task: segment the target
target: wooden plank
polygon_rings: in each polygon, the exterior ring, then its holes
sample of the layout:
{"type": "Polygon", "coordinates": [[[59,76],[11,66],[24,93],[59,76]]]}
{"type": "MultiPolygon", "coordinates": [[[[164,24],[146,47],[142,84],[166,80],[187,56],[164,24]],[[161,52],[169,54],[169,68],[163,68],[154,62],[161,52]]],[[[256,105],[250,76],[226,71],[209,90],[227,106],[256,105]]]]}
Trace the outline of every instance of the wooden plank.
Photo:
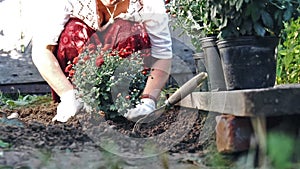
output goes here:
{"type": "Polygon", "coordinates": [[[274,116],[285,115],[300,114],[300,85],[299,84],[295,85],[287,85],[277,86],[273,88],[256,89],[238,90],[230,91],[208,92],[194,92],[190,95],[183,99],[179,104],[183,107],[195,108],[201,110],[216,112],[225,114],[229,114],[237,116],[247,116],[251,117],[256,116],[274,116]]]}
{"type": "Polygon", "coordinates": [[[33,83],[28,83],[8,84],[4,84],[0,85],[0,90],[2,93],[11,94],[15,93],[28,94],[46,94],[51,92],[49,85],[45,82],[37,82],[33,83]]]}

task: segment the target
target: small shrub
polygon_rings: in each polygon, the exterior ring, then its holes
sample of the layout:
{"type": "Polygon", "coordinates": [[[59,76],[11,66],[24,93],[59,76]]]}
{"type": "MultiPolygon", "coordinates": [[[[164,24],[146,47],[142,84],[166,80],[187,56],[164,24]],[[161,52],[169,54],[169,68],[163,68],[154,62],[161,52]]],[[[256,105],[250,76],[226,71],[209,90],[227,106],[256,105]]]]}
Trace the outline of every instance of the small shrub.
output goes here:
{"type": "Polygon", "coordinates": [[[298,20],[293,20],[289,21],[291,22],[285,23],[285,27],[284,32],[282,36],[283,41],[281,43],[278,48],[277,77],[277,83],[279,84],[294,83],[300,83],[300,18],[296,19],[298,20]]]}

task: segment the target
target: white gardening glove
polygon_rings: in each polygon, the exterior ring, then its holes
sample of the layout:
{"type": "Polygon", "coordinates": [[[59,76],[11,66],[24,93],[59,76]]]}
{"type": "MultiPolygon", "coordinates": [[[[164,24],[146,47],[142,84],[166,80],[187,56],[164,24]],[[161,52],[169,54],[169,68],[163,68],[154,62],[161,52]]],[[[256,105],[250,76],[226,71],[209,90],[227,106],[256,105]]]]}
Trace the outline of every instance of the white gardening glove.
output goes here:
{"type": "Polygon", "coordinates": [[[143,98],[142,100],[141,98],[141,103],[136,106],[136,108],[129,109],[124,115],[128,120],[136,121],[141,118],[149,114],[155,110],[156,109],[156,105],[155,101],[149,98],[143,98]]]}
{"type": "Polygon", "coordinates": [[[57,112],[56,116],[51,120],[53,121],[66,122],[69,118],[73,116],[83,107],[83,103],[76,98],[76,90],[71,90],[67,92],[62,94],[60,98],[61,102],[58,104],[57,108],[57,112]]]}

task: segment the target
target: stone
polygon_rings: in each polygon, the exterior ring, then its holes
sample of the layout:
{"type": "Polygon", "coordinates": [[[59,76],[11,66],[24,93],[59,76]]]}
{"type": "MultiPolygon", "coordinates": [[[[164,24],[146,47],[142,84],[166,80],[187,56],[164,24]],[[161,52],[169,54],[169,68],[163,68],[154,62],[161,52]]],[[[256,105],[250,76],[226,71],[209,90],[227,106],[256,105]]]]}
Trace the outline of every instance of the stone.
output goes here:
{"type": "Polygon", "coordinates": [[[7,115],[7,119],[17,119],[19,116],[20,115],[16,112],[14,112],[8,116],[7,115]]]}

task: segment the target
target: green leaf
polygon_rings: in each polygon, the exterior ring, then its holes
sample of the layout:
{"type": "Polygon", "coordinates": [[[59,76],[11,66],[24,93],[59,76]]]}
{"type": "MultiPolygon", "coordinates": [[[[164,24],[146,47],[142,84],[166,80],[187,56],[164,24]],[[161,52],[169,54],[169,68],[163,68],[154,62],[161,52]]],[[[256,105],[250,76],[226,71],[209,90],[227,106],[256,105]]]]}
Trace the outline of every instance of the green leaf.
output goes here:
{"type": "Polygon", "coordinates": [[[283,61],[284,66],[287,68],[289,67],[289,66],[292,62],[294,58],[294,56],[292,55],[286,55],[283,61]]]}
{"type": "Polygon", "coordinates": [[[0,141],[0,146],[1,148],[5,148],[9,147],[9,143],[3,142],[1,139],[0,141]]]}
{"type": "Polygon", "coordinates": [[[260,11],[259,10],[256,6],[252,5],[251,6],[251,17],[253,22],[254,22],[258,21],[261,15],[260,11]]]}
{"type": "Polygon", "coordinates": [[[244,1],[245,0],[237,0],[236,5],[236,9],[237,11],[240,10],[244,1]]]}
{"type": "Polygon", "coordinates": [[[254,29],[257,35],[262,36],[264,36],[266,32],[263,26],[256,22],[253,26],[254,26],[254,29]]]}
{"type": "Polygon", "coordinates": [[[284,28],[284,34],[282,34],[282,40],[281,45],[278,46],[278,59],[279,61],[277,67],[283,71],[279,76],[277,76],[278,81],[277,79],[278,84],[287,83],[300,83],[299,73],[300,71],[300,66],[299,68],[300,61],[300,57],[299,53],[300,49],[300,41],[299,34],[300,22],[300,18],[296,19],[298,20],[291,20],[291,22],[287,23],[285,23],[284,28]]]}
{"type": "Polygon", "coordinates": [[[289,5],[285,11],[283,16],[284,20],[285,21],[286,21],[290,20],[291,16],[292,18],[293,6],[289,5]]]}
{"type": "Polygon", "coordinates": [[[230,0],[229,2],[230,6],[233,6],[235,4],[236,0],[230,0]]]}
{"type": "Polygon", "coordinates": [[[287,55],[287,51],[285,50],[279,50],[278,53],[279,54],[283,56],[287,55]]]}
{"type": "Polygon", "coordinates": [[[10,166],[4,166],[0,164],[0,169],[14,169],[14,167],[10,166]]]}
{"type": "Polygon", "coordinates": [[[268,12],[264,11],[262,11],[261,16],[262,20],[264,25],[269,28],[273,28],[274,26],[273,20],[271,16],[268,12]]]}
{"type": "Polygon", "coordinates": [[[275,168],[280,169],[286,169],[291,167],[291,163],[290,160],[293,154],[294,147],[295,142],[291,136],[281,133],[270,133],[268,136],[268,152],[269,156],[273,163],[275,168]]]}
{"type": "Polygon", "coordinates": [[[7,103],[5,104],[11,107],[15,106],[15,102],[12,100],[8,100],[4,103],[7,103]]]}

